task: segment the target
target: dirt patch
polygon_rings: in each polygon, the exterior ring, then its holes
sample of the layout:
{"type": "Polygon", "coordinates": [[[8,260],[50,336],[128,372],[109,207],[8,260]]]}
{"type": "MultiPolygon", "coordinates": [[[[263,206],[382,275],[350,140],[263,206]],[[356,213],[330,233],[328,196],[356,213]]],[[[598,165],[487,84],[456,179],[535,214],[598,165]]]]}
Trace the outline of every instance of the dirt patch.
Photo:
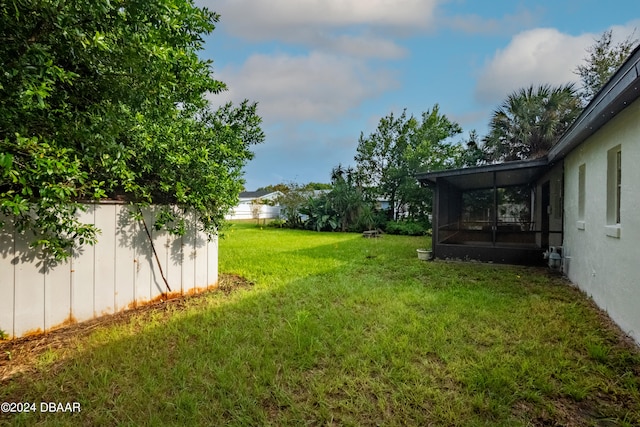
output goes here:
{"type": "Polygon", "coordinates": [[[138,316],[166,310],[170,307],[179,309],[186,306],[187,302],[192,303],[212,293],[221,292],[227,295],[238,289],[250,287],[254,284],[239,275],[225,274],[220,274],[218,285],[210,290],[192,295],[183,295],[169,299],[157,299],[149,303],[140,305],[134,308],[109,315],[78,323],[73,323],[45,333],[31,335],[11,340],[0,341],[0,385],[20,373],[29,371],[33,369],[40,355],[46,351],[63,349],[71,347],[79,339],[88,335],[97,329],[115,325],[128,323],[133,316],[138,316]]]}

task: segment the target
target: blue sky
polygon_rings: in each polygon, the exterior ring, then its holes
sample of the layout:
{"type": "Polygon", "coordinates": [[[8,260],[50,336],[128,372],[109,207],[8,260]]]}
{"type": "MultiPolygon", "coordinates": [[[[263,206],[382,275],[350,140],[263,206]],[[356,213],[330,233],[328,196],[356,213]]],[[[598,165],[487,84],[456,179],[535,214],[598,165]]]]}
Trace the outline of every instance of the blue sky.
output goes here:
{"type": "Polygon", "coordinates": [[[586,50],[605,30],[612,29],[619,41],[634,33],[640,39],[640,0],[591,1],[587,0],[497,1],[446,0],[196,0],[196,4],[220,13],[221,19],[215,31],[207,38],[202,57],[213,60],[214,75],[229,86],[225,93],[210,96],[214,105],[247,99],[257,102],[266,137],[265,143],[254,147],[255,157],[245,168],[246,190],[283,182],[328,182],[331,168],[339,164],[352,165],[360,133],[367,135],[374,131],[380,118],[392,112],[399,113],[404,109],[417,116],[439,103],[441,113],[462,126],[464,133],[455,140],[462,141],[473,128],[483,137],[492,112],[509,93],[522,87],[540,83],[561,84],[577,80],[574,70],[587,54],[586,50]]]}

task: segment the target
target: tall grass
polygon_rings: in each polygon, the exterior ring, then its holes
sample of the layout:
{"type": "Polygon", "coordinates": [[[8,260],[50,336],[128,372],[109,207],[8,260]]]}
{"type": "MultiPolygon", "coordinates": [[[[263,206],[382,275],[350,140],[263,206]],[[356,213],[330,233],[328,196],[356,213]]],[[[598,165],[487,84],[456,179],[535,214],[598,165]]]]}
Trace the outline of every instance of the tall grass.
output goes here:
{"type": "Polygon", "coordinates": [[[230,294],[216,293],[191,300],[180,309],[173,306],[132,317],[128,322],[100,329],[87,338],[78,338],[69,346],[43,354],[35,371],[1,384],[0,401],[79,401],[83,407],[80,414],[28,414],[5,416],[0,420],[18,425],[115,425],[308,425],[640,425],[640,355],[590,302],[562,279],[539,269],[473,263],[419,262],[414,249],[430,246],[426,237],[387,236],[366,240],[355,234],[305,232],[235,224],[220,242],[220,271],[245,276],[254,285],[230,294]]]}

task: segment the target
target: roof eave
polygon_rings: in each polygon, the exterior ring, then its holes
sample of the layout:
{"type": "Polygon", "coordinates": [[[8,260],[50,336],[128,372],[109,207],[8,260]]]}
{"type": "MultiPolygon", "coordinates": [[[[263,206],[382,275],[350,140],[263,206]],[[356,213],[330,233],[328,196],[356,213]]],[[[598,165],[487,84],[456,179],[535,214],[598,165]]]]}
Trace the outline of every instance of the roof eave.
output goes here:
{"type": "Polygon", "coordinates": [[[594,97],[564,135],[560,139],[558,143],[550,150],[547,157],[551,163],[563,158],[581,143],[592,135],[616,115],[633,102],[640,96],[640,46],[638,46],[599,92],[594,97]]]}
{"type": "Polygon", "coordinates": [[[548,165],[548,161],[545,157],[540,159],[512,161],[508,162],[477,166],[465,168],[444,170],[429,172],[424,172],[416,174],[416,178],[421,182],[427,183],[435,183],[437,178],[443,178],[455,176],[468,175],[489,172],[497,172],[511,170],[515,170],[531,168],[543,167],[548,165]]]}

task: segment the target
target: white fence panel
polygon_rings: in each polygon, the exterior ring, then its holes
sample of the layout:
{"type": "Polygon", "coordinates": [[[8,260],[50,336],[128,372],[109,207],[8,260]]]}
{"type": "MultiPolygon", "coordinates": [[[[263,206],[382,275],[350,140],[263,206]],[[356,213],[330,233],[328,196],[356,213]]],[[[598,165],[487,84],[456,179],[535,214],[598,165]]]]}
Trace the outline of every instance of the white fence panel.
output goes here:
{"type": "MultiPolygon", "coordinates": [[[[95,314],[95,294],[98,290],[95,285],[96,267],[95,259],[96,253],[96,246],[88,246],[79,247],[71,261],[71,312],[75,318],[92,318],[95,314]]],[[[79,219],[84,223],[96,224],[96,209],[93,205],[88,207],[87,211],[79,214],[79,219]]],[[[106,240],[113,235],[108,234],[100,236],[101,244],[108,245],[106,240]]],[[[105,276],[97,275],[105,280],[105,276]]]]}
{"type": "Polygon", "coordinates": [[[131,220],[129,209],[123,205],[115,205],[116,216],[115,229],[116,244],[112,251],[107,251],[101,255],[104,256],[98,261],[105,266],[111,267],[112,262],[115,270],[114,297],[114,302],[113,311],[116,312],[128,308],[130,304],[135,304],[135,276],[139,266],[134,249],[134,238],[139,228],[139,224],[131,220]]]}
{"type": "Polygon", "coordinates": [[[48,269],[48,273],[44,275],[44,286],[45,320],[43,330],[49,330],[57,325],[69,323],[72,315],[71,310],[71,261],[69,260],[62,266],[55,268],[48,269]]]}
{"type": "Polygon", "coordinates": [[[195,278],[194,282],[185,283],[185,287],[183,292],[195,291],[198,287],[197,283],[207,283],[209,278],[208,269],[208,264],[207,259],[208,249],[206,246],[193,251],[193,256],[192,261],[194,269],[195,278]]]}
{"type": "Polygon", "coordinates": [[[167,235],[165,241],[165,255],[166,257],[164,261],[166,268],[165,274],[170,285],[172,292],[181,292],[183,288],[183,277],[182,270],[186,267],[185,263],[185,259],[183,251],[184,247],[182,243],[183,239],[179,236],[175,236],[167,235]]]}
{"type": "MultiPolygon", "coordinates": [[[[44,263],[32,256],[29,250],[27,242],[21,240],[15,241],[15,249],[14,258],[10,260],[14,271],[14,280],[13,284],[14,292],[14,312],[15,306],[22,307],[22,309],[13,313],[14,319],[14,330],[21,330],[21,335],[41,331],[45,329],[45,299],[46,295],[45,280],[45,276],[41,273],[44,269],[44,263]]],[[[12,286],[8,282],[6,286],[12,286]]],[[[9,270],[4,268],[3,271],[9,270]]]]}
{"type": "MultiPolygon", "coordinates": [[[[137,266],[134,278],[134,290],[135,305],[139,302],[146,302],[151,300],[153,294],[152,290],[152,275],[155,276],[154,265],[155,259],[150,242],[143,225],[136,221],[137,229],[137,233],[133,235],[133,243],[135,258],[137,261],[137,266]]],[[[143,213],[144,221],[148,224],[150,234],[152,229],[151,224],[153,224],[153,214],[146,209],[143,213]]],[[[153,242],[154,246],[158,247],[157,242],[153,242]]],[[[159,282],[163,281],[159,275],[158,275],[159,282]]],[[[160,291],[159,283],[158,285],[158,291],[160,291]]]]}
{"type": "Polygon", "coordinates": [[[217,236],[214,236],[212,240],[207,241],[206,251],[203,251],[202,255],[203,261],[207,263],[208,266],[207,273],[208,282],[211,282],[215,277],[216,283],[218,276],[218,264],[217,260],[218,240],[217,236]],[[213,254],[215,254],[215,261],[213,255],[213,254]]]}
{"type": "Polygon", "coordinates": [[[197,240],[197,225],[195,220],[195,216],[190,216],[186,223],[186,232],[182,239],[182,257],[183,263],[181,285],[180,291],[184,293],[195,286],[195,283],[206,283],[207,279],[206,275],[203,276],[198,274],[196,259],[197,240]]]}
{"type": "Polygon", "coordinates": [[[0,324],[0,328],[10,335],[14,329],[14,317],[15,283],[15,269],[12,262],[15,257],[14,248],[15,242],[13,238],[13,233],[0,231],[0,279],[3,284],[2,290],[0,296],[0,313],[3,317],[3,324],[0,324]]]}
{"type": "MultiPolygon", "coordinates": [[[[16,232],[7,218],[1,218],[7,224],[0,232],[0,330],[13,337],[50,330],[66,324],[120,311],[154,299],[168,292],[144,226],[130,215],[129,206],[121,203],[88,204],[87,211],[80,214],[82,222],[95,224],[101,231],[96,246],[85,245],[79,248],[67,262],[46,265],[29,247],[29,232],[22,235],[16,232]]],[[[196,292],[218,284],[218,238],[208,241],[206,234],[197,230],[195,215],[189,219],[185,236],[172,236],[164,231],[155,231],[153,227],[153,207],[142,210],[162,269],[174,294],[196,292]]]]}

